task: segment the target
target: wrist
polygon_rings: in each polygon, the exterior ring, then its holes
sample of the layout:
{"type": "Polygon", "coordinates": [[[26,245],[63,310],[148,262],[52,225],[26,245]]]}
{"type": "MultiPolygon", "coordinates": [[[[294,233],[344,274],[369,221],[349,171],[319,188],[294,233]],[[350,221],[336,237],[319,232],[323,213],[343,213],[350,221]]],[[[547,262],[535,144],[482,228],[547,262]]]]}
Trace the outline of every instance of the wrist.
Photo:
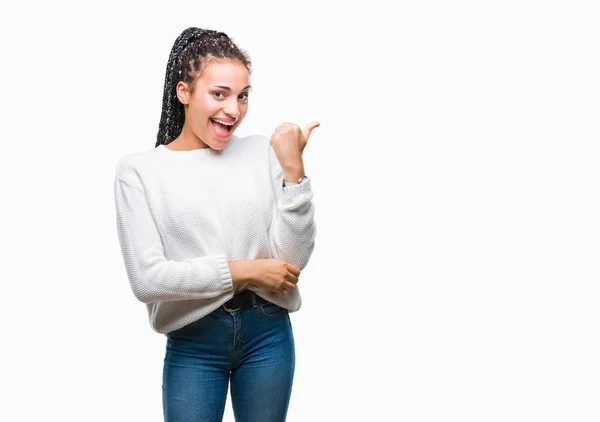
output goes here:
{"type": "Polygon", "coordinates": [[[228,263],[232,280],[232,284],[235,286],[246,283],[252,283],[255,277],[252,262],[253,264],[253,260],[237,260],[233,261],[229,261],[228,263]]]}
{"type": "Polygon", "coordinates": [[[283,177],[286,182],[295,183],[305,175],[304,167],[305,166],[302,165],[298,166],[290,167],[283,169],[283,177]]]}

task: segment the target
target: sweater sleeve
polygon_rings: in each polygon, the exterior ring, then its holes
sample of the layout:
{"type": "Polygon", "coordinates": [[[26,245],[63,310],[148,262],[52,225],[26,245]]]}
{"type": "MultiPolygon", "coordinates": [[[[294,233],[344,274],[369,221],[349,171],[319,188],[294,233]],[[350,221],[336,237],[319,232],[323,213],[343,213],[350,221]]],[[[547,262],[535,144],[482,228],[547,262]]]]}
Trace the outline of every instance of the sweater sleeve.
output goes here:
{"type": "Polygon", "coordinates": [[[227,260],[224,254],[202,256],[178,261],[166,259],[161,237],[146,199],[145,190],[135,170],[119,161],[114,182],[114,194],[116,209],[116,219],[118,236],[126,270],[132,291],[137,299],[145,303],[211,298],[233,290],[232,280],[227,260]]]}
{"type": "Polygon", "coordinates": [[[270,229],[269,237],[271,246],[276,258],[295,265],[302,269],[306,267],[314,248],[316,232],[316,225],[314,219],[314,212],[313,195],[310,176],[299,184],[282,186],[283,180],[283,171],[272,147],[268,144],[272,187],[276,200],[276,207],[270,229]]]}

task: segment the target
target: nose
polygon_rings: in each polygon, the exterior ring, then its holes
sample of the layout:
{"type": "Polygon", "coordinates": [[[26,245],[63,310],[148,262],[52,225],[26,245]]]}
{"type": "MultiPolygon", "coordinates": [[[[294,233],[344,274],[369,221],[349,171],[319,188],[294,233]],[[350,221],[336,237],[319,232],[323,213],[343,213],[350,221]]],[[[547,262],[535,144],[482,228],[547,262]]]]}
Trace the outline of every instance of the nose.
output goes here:
{"type": "Polygon", "coordinates": [[[233,98],[233,102],[231,103],[232,102],[227,103],[226,108],[224,108],[224,113],[228,116],[237,120],[239,118],[240,114],[239,106],[238,105],[237,98],[233,98]]]}

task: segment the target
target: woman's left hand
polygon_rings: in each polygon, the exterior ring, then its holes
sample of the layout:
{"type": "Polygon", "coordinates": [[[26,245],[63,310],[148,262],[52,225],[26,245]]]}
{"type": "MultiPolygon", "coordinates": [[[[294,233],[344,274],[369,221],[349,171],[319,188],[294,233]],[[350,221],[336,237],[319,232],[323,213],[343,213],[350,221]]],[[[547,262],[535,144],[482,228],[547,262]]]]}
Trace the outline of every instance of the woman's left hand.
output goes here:
{"type": "Polygon", "coordinates": [[[279,162],[283,170],[293,170],[303,166],[302,154],[312,130],[320,125],[320,122],[311,122],[301,131],[298,125],[286,122],[276,128],[270,139],[270,144],[273,148],[279,162]]]}

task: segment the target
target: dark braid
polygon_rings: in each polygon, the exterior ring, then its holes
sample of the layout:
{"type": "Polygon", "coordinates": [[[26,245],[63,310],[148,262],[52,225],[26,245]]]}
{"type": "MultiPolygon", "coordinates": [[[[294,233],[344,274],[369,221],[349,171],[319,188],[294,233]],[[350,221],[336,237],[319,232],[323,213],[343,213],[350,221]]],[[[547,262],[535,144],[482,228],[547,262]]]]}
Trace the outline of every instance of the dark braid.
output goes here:
{"type": "Polygon", "coordinates": [[[192,94],[195,88],[195,82],[207,64],[219,59],[230,59],[239,60],[251,73],[251,62],[248,54],[237,46],[225,33],[213,30],[191,27],[186,29],[177,37],[170,53],[166,69],[161,117],[157,137],[156,147],[162,144],[168,144],[180,135],[184,125],[185,116],[184,107],[177,97],[175,88],[178,82],[182,81],[190,84],[192,94]]]}

